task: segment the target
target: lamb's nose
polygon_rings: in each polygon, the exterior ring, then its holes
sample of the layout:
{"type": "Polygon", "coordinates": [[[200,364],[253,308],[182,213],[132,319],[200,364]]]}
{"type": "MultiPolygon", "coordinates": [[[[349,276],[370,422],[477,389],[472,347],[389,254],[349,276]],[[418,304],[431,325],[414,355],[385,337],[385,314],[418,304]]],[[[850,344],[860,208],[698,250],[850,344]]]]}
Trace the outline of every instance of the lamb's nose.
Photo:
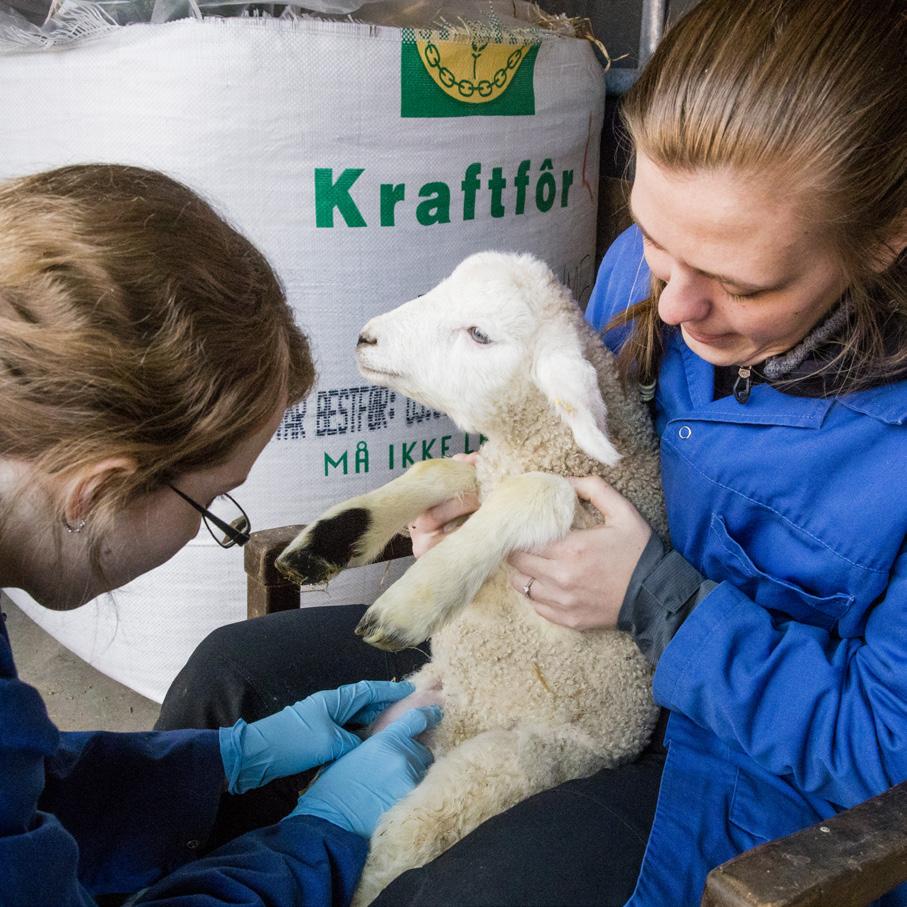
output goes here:
{"type": "Polygon", "coordinates": [[[371,334],[367,332],[364,332],[359,335],[356,347],[365,346],[377,345],[377,339],[371,334]]]}

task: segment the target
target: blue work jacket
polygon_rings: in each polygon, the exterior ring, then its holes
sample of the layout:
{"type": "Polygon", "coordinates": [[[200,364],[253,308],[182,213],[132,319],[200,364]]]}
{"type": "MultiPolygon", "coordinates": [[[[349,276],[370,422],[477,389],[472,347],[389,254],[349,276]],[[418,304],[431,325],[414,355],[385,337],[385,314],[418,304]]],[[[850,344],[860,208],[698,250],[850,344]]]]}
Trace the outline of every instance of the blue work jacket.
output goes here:
{"type": "Polygon", "coordinates": [[[146,890],[137,903],[144,905],[179,903],[188,907],[223,903],[269,905],[347,905],[365,861],[368,841],[320,819],[301,815],[240,837],[201,858],[195,858],[213,826],[225,779],[216,730],[133,733],[62,733],[50,721],[38,691],[18,679],[4,622],[0,619],[0,906],[7,907],[66,907],[91,904],[95,895],[146,890]]]}
{"type": "MultiPolygon", "coordinates": [[[[677,331],[670,334],[657,380],[655,408],[671,540],[675,548],[707,578],[718,584],[681,626],[659,660],[654,677],[654,699],[671,712],[666,734],[667,756],[655,818],[635,893],[628,903],[638,907],[698,905],[709,869],[743,851],[834,815],[907,779],[907,380],[831,399],[792,396],[765,384],[755,385],[744,405],[731,396],[713,400],[714,368],[689,350],[677,331]]],[[[587,320],[597,328],[648,294],[649,279],[639,231],[631,227],[609,249],[587,310],[587,320]]],[[[885,906],[907,905],[907,884],[882,899],[885,906]]],[[[616,349],[627,334],[623,329],[607,333],[605,343],[616,349]]]]}

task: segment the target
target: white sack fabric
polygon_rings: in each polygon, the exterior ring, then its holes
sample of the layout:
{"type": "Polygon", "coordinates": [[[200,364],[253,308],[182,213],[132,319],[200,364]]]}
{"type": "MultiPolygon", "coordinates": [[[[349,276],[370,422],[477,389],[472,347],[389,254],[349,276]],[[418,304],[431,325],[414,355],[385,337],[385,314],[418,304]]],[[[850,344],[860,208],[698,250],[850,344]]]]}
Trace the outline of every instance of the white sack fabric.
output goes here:
{"type": "MultiPolygon", "coordinates": [[[[0,50],[0,116],[3,138],[0,179],[76,162],[119,162],[160,169],[196,189],[265,252],[283,281],[299,322],[312,338],[319,380],[308,401],[292,409],[236,497],[251,517],[253,530],[309,520],[328,505],[388,481],[413,462],[478,447],[479,437],[465,436],[441,415],[364,381],[356,371],[353,353],[359,329],[369,318],[435,286],[465,255],[485,249],[528,251],[546,260],[584,303],[593,282],[599,136],[604,104],[604,74],[588,42],[536,32],[533,39],[501,33],[488,43],[441,33],[330,21],[233,18],[120,27],[55,50],[0,50]]],[[[216,627],[245,617],[245,582],[240,549],[221,550],[204,530],[173,560],[115,594],[70,613],[49,613],[13,589],[12,598],[61,642],[103,672],[158,701],[201,638],[216,627]]],[[[379,566],[349,572],[324,592],[306,594],[304,604],[370,602],[400,571],[379,566]]]]}

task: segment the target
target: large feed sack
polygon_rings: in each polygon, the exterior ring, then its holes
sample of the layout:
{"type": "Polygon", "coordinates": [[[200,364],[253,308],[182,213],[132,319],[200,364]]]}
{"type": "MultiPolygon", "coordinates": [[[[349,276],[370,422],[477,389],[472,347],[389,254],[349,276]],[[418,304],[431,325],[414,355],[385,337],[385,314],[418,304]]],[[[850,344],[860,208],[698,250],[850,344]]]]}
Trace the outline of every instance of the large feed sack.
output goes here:
{"type": "MultiPolygon", "coordinates": [[[[593,281],[599,138],[604,104],[603,72],[589,43],[531,28],[511,32],[499,27],[491,39],[434,31],[322,20],[227,18],[110,28],[66,45],[43,48],[0,44],[0,121],[4,125],[0,179],[76,162],[122,162],[160,169],[199,191],[266,253],[284,282],[299,321],[312,339],[320,377],[308,401],[290,410],[244,486],[234,492],[256,529],[306,521],[330,504],[387,481],[415,461],[478,447],[478,436],[466,436],[441,415],[361,379],[352,356],[359,329],[370,318],[432,287],[468,254],[488,248],[529,251],[545,259],[584,302],[593,281]]],[[[196,645],[210,630],[245,617],[245,580],[240,549],[221,550],[205,530],[171,561],[114,594],[69,613],[47,612],[16,589],[9,594],[30,616],[84,660],[148,697],[159,700],[196,645]]],[[[305,594],[304,604],[371,602],[403,567],[352,570],[325,590],[305,594]]]]}

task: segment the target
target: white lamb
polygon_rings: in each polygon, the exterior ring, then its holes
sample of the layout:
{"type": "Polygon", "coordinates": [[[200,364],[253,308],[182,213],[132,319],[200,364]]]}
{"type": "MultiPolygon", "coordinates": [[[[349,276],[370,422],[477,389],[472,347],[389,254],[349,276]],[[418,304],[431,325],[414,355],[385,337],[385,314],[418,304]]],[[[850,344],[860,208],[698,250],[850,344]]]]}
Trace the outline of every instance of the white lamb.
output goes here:
{"type": "Polygon", "coordinates": [[[634,758],[648,741],[658,713],[651,697],[649,667],[631,637],[618,631],[574,631],[545,621],[509,583],[505,559],[514,550],[533,550],[564,537],[572,527],[589,527],[601,521],[597,512],[580,503],[565,476],[601,475],[629,499],[658,531],[665,527],[656,442],[643,404],[620,383],[612,356],[584,320],[570,294],[544,264],[530,256],[486,252],[470,257],[432,291],[368,322],[356,348],[361,374],[451,416],[462,429],[487,436],[475,466],[452,460],[427,460],[379,489],[333,507],[306,529],[279,557],[278,568],[299,582],[324,582],[343,568],[373,562],[391,539],[427,507],[477,488],[482,505],[461,527],[424,555],[368,609],[357,631],[371,644],[394,651],[431,638],[432,661],[412,678],[419,691],[441,686],[445,717],[427,740],[437,759],[421,784],[385,815],[376,832],[355,903],[367,904],[400,873],[430,861],[487,819],[535,793],[634,758]]]}

